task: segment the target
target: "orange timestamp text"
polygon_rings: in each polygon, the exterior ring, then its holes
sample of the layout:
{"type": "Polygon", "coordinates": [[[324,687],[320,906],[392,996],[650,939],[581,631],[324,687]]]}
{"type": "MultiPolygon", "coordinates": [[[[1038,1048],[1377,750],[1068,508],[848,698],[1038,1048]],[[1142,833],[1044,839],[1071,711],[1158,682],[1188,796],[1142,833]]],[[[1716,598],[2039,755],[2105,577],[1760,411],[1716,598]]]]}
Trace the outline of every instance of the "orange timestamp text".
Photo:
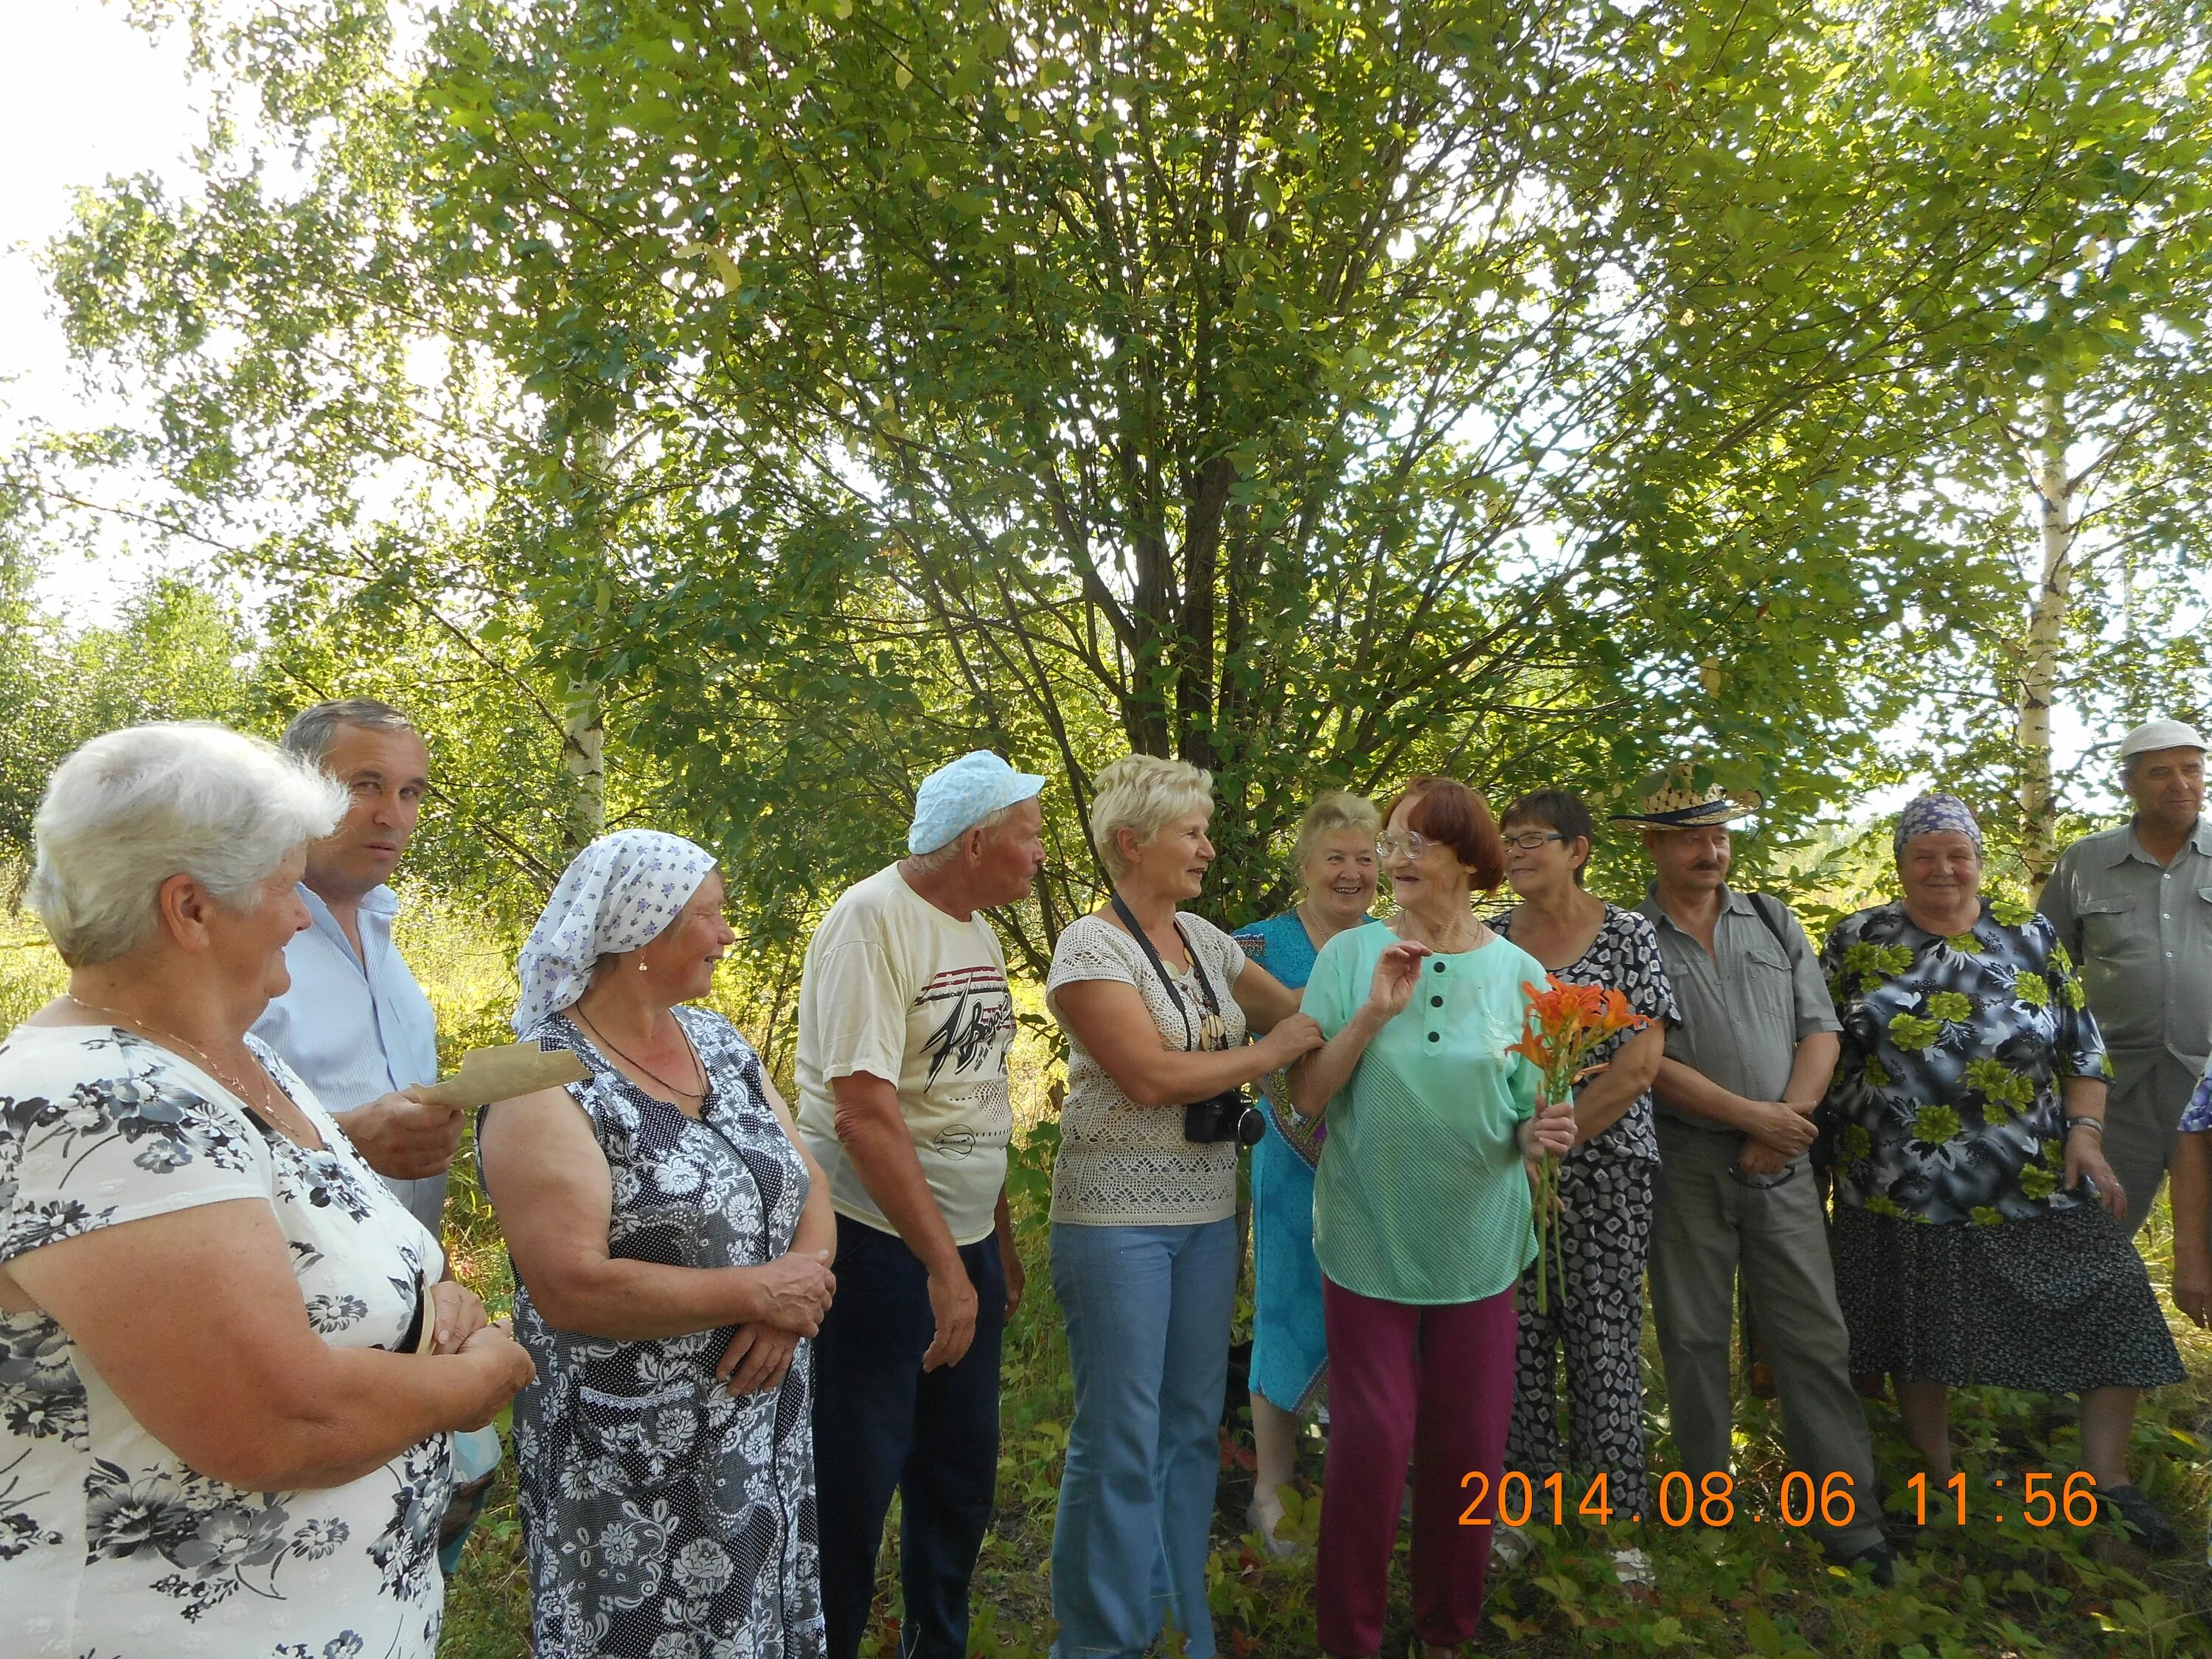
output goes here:
{"type": "MultiPolygon", "coordinates": [[[[1817,1523],[1839,1530],[1856,1521],[1858,1498],[1851,1476],[1838,1470],[1819,1480],[1802,1470],[1784,1476],[1771,1517],[1763,1508],[1745,1512],[1738,1502],[1731,1475],[1714,1471],[1696,1480],[1679,1469],[1659,1477],[1654,1519],[1668,1528],[1725,1528],[1743,1518],[1762,1525],[1771,1519],[1792,1528],[1817,1523]]],[[[1516,1470],[1497,1480],[1495,1506],[1490,1505],[1492,1481],[1486,1472],[1471,1470],[1461,1480],[1472,1500],[1458,1518],[1462,1526],[1566,1524],[1570,1516],[1605,1528],[1620,1513],[1610,1500],[1608,1476],[1601,1473],[1592,1478],[1570,1511],[1570,1491],[1564,1475],[1555,1473],[1537,1480],[1516,1470]]],[[[2036,1528],[2063,1523],[2080,1529],[2095,1524],[2100,1514],[2094,1478],[2082,1470],[2062,1477],[2047,1471],[2034,1471],[2021,1477],[2020,1517],[2036,1528]]],[[[1908,1481],[1920,1525],[1949,1508],[1961,1527],[1967,1523],[1967,1477],[1960,1473],[1931,1488],[1927,1475],[1917,1473],[1908,1481]]],[[[1992,1495],[2001,1503],[2005,1478],[1991,1481],[1992,1495]]],[[[1648,1518],[1638,1511],[1620,1517],[1637,1524],[1648,1518]]],[[[1988,1518],[2000,1523],[2007,1516],[1996,1512],[1988,1518]]]]}
{"type": "MultiPolygon", "coordinates": [[[[2030,1471],[2021,1476],[2020,1516],[2030,1527],[2042,1528],[2063,1523],[2081,1529],[2093,1525],[2099,1520],[2100,1510],[2094,1476],[2078,1470],[2062,1478],[2048,1471],[2030,1471]]],[[[1939,1516],[1944,1509],[1951,1509],[1960,1527],[1968,1524],[1967,1476],[1959,1472],[1936,1486],[1932,1507],[1929,1482],[1925,1474],[1916,1474],[1905,1483],[1915,1496],[1918,1522],[1926,1525],[1933,1507],[1939,1516]],[[1948,1504],[1942,1494],[1948,1490],[1951,1496],[1948,1504]]],[[[2006,1478],[1998,1475],[1990,1482],[1992,1501],[2001,1503],[2006,1478]]],[[[2006,1515],[1996,1512],[1989,1518],[2001,1523],[2006,1515]]]]}
{"type": "MultiPolygon", "coordinates": [[[[1562,1527],[1568,1518],[1568,1490],[1563,1475],[1554,1473],[1536,1482],[1520,1471],[1507,1472],[1498,1483],[1494,1515],[1480,1514],[1491,1493],[1491,1478],[1483,1471],[1471,1471],[1462,1478],[1462,1487],[1473,1492],[1473,1500],[1460,1517],[1460,1524],[1522,1526],[1532,1521],[1562,1527]]],[[[1677,1470],[1661,1475],[1656,1490],[1656,1521],[1670,1528],[1731,1526],[1741,1517],[1732,1477],[1723,1471],[1710,1472],[1695,1482],[1687,1473],[1677,1470]]],[[[1807,1472],[1793,1471],[1783,1480],[1776,1517],[1784,1526],[1802,1527],[1818,1522],[1838,1529],[1853,1524],[1858,1502],[1851,1476],[1838,1470],[1817,1484],[1807,1472]]],[[[1571,1513],[1600,1527],[1610,1525],[1618,1513],[1609,1497],[1609,1477],[1601,1472],[1590,1480],[1571,1513]]],[[[1769,1517],[1759,1510],[1744,1517],[1763,1524],[1769,1517]]],[[[1641,1524],[1647,1517],[1638,1511],[1620,1517],[1641,1524]]]]}

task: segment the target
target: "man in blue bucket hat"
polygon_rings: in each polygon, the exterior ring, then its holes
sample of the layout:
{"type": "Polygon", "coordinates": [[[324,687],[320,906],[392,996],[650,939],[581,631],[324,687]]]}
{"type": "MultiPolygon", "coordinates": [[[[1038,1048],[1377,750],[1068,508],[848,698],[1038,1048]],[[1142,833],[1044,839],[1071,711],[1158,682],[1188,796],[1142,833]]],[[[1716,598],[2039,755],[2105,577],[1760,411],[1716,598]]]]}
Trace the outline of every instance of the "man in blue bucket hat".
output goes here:
{"type": "Polygon", "coordinates": [[[855,884],[837,900],[811,940],[803,968],[796,1065],[799,1127],[830,1182],[838,1227],[836,1298],[817,1338],[816,1462],[823,1604],[830,1659],[854,1659],[868,1625],[882,1528],[894,1490],[902,1497],[902,1656],[966,1659],[969,1585],[992,1511],[997,1460],[1000,1340],[1024,1286],[1003,1191],[1012,1119],[1006,1059],[1015,1027],[1003,955],[982,911],[1026,898],[1044,859],[1038,795],[1046,780],[976,750],[933,772],[918,788],[907,857],[855,884]]]}

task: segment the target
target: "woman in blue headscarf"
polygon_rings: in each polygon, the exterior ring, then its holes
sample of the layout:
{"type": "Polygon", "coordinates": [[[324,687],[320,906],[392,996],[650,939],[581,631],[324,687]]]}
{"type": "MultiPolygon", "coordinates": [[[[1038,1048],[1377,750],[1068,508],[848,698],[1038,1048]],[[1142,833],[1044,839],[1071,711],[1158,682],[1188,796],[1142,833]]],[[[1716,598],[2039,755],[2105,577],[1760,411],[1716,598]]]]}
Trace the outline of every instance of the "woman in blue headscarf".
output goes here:
{"type": "MultiPolygon", "coordinates": [[[[1299,1424],[1323,1392],[1327,1362],[1321,1275],[1312,1243],[1313,1194],[1322,1130],[1291,1114],[1277,1079],[1269,1084],[1268,1131],[1255,1150],[1251,1173],[1255,1318],[1249,1376],[1256,1458],[1255,1488],[1246,1521],[1279,1556],[1291,1554],[1297,1547],[1273,1535],[1284,1512],[1279,1490],[1293,1480],[1299,1424]]],[[[1317,796],[1301,820],[1295,854],[1302,895],[1293,908],[1233,935],[1246,954],[1290,990],[1303,990],[1322,946],[1340,931],[1370,923],[1377,886],[1379,814],[1370,800],[1334,789],[1317,796]]]]}
{"type": "Polygon", "coordinates": [[[2081,1461],[2105,1504],[2159,1548],[2177,1543],[2173,1530],[2126,1475],[2125,1454],[2138,1391],[2185,1378],[2142,1263],[2118,1219],[2128,1202],[2100,1149],[2107,1075],[2103,1042],[2072,963],[2045,917],[1982,896],[1983,837],[1972,812],[1954,796],[1929,793],[1905,809],[1893,842],[1901,898],[1848,917],[1830,937],[1821,956],[1842,1026],[1840,1065],[1818,1115],[1835,1183],[1832,1249],[1854,1372],[1891,1372],[1906,1434],[1925,1461],[1931,1490],[1951,1477],[1947,1395],[1953,1386],[1986,1385],[2081,1395],[2081,1461]]]}

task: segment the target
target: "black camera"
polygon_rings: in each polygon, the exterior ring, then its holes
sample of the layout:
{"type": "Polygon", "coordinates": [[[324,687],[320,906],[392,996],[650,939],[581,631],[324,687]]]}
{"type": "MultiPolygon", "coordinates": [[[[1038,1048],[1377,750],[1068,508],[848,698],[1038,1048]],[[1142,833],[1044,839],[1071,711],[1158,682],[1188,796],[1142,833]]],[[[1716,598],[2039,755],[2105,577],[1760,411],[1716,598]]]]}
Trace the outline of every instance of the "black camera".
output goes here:
{"type": "Polygon", "coordinates": [[[1231,1089],[1203,1101],[1186,1105],[1183,1133],[1186,1140],[1199,1144],[1234,1142],[1243,1149],[1256,1146],[1265,1133],[1265,1118],[1239,1089],[1231,1089]]]}

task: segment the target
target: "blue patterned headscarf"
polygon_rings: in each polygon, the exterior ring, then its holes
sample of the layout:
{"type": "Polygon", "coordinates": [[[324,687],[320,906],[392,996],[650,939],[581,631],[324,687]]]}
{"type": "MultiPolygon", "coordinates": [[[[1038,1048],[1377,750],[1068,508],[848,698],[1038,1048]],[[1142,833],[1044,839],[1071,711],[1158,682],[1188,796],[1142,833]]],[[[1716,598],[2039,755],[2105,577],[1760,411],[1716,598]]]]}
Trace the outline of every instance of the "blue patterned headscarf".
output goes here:
{"type": "Polygon", "coordinates": [[[1893,836],[1893,853],[1900,855],[1911,837],[1923,834],[1954,832],[1966,835],[1972,843],[1978,856],[1984,852],[1984,840],[1979,826],[1970,808],[1960,798],[1946,793],[1930,792],[1921,795],[1905,805],[1898,820],[1893,836]]]}
{"type": "Polygon", "coordinates": [[[599,956],[637,949],[660,935],[700,887],[716,863],[709,853],[686,839],[648,830],[625,830],[603,837],[581,851],[562,875],[523,950],[518,965],[520,994],[512,1028],[526,1036],[544,1018],[573,1005],[587,988],[599,956]]]}

